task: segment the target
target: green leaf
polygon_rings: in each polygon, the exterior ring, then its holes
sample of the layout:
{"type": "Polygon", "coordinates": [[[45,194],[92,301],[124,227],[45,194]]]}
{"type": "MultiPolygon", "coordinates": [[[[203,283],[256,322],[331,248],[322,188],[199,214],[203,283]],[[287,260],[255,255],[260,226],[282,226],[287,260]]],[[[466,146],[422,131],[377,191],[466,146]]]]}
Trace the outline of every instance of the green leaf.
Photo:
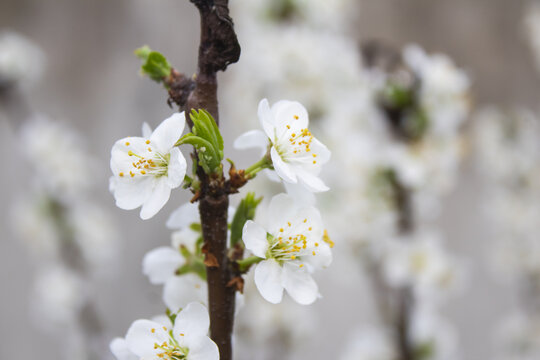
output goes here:
{"type": "Polygon", "coordinates": [[[246,196],[240,203],[237,209],[231,224],[231,248],[242,239],[242,231],[245,223],[249,220],[253,220],[255,216],[256,210],[257,207],[262,200],[262,197],[258,198],[259,199],[255,198],[255,193],[251,192],[246,195],[246,196]]]}
{"type": "Polygon", "coordinates": [[[209,113],[202,109],[198,111],[194,109],[190,112],[190,117],[193,123],[192,132],[184,135],[175,145],[190,144],[196,148],[198,156],[198,163],[207,174],[216,173],[220,173],[221,169],[221,163],[223,159],[223,139],[213,117],[209,113]]]}
{"type": "Polygon", "coordinates": [[[141,67],[141,72],[145,75],[149,76],[153,80],[157,82],[162,82],[165,78],[169,76],[171,71],[171,66],[165,57],[165,56],[158,52],[151,50],[147,45],[135,50],[135,55],[144,61],[141,67]]]}

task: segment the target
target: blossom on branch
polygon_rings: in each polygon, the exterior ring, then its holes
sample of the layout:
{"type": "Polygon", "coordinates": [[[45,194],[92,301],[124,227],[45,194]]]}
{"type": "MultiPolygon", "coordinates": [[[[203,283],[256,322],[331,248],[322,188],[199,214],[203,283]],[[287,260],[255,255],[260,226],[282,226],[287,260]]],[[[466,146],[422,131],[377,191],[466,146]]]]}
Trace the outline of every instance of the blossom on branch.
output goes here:
{"type": "Polygon", "coordinates": [[[332,260],[332,256],[330,248],[333,244],[327,237],[324,231],[319,211],[314,207],[299,207],[289,195],[281,194],[272,198],[269,209],[269,220],[266,229],[249,219],[243,227],[243,240],[246,247],[256,256],[263,259],[255,268],[255,283],[262,296],[271,303],[281,303],[284,288],[296,302],[307,305],[313,303],[319,295],[317,285],[311,275],[315,269],[329,266],[332,260]]]}
{"type": "Polygon", "coordinates": [[[180,186],[183,182],[187,166],[185,158],[175,144],[181,136],[185,125],[184,113],[176,113],[162,122],[152,133],[149,137],[128,137],[117,141],[112,148],[110,165],[113,173],[111,180],[111,189],[116,200],[116,205],[122,209],[129,210],[142,206],[140,214],[142,219],[148,219],[154,216],[165,204],[169,199],[171,190],[180,186]]]}
{"type": "Polygon", "coordinates": [[[260,131],[251,131],[244,134],[235,141],[235,147],[241,149],[256,147],[267,148],[268,143],[263,139],[268,138],[270,142],[270,157],[275,171],[284,182],[294,184],[299,183],[313,192],[321,192],[329,189],[318,176],[321,170],[321,166],[330,160],[330,152],[327,147],[314,137],[308,129],[309,120],[307,110],[298,102],[282,100],[270,107],[266,98],[259,103],[258,116],[264,130],[264,134],[260,131]]]}
{"type": "Polygon", "coordinates": [[[204,306],[198,303],[189,303],[176,317],[172,327],[159,322],[144,319],[135,321],[128,330],[125,340],[118,338],[111,343],[111,349],[118,360],[147,359],[157,359],[208,360],[219,360],[219,353],[217,345],[207,336],[209,325],[209,318],[207,310],[204,306]]]}

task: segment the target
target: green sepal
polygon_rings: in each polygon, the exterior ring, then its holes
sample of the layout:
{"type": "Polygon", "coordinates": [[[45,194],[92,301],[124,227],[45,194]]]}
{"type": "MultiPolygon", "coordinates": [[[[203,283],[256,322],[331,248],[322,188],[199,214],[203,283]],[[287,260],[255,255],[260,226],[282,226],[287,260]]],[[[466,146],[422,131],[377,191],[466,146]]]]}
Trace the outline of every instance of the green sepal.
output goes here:
{"type": "Polygon", "coordinates": [[[258,198],[255,198],[255,193],[251,192],[246,195],[246,196],[240,203],[236,211],[231,224],[231,247],[234,247],[242,238],[242,234],[243,228],[245,224],[248,220],[253,220],[255,216],[257,206],[259,205],[262,200],[262,197],[258,198]]]}

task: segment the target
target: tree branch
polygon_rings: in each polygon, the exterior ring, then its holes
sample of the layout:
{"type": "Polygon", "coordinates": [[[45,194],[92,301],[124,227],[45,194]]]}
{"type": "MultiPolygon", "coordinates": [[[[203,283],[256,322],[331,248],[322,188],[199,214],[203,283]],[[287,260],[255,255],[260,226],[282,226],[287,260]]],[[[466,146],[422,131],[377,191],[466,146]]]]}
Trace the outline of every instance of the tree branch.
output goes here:
{"type": "MultiPolygon", "coordinates": [[[[196,171],[201,183],[199,202],[199,206],[206,259],[211,338],[218,346],[221,360],[232,360],[231,336],[233,331],[236,287],[231,285],[234,275],[231,262],[228,257],[227,230],[227,215],[229,203],[228,194],[225,190],[225,182],[222,174],[208,176],[200,166],[196,171]]],[[[228,0],[190,0],[199,10],[201,21],[201,36],[199,49],[198,68],[193,84],[189,83],[190,90],[185,106],[186,120],[192,126],[189,116],[191,109],[206,109],[219,125],[219,118],[217,94],[217,72],[225,70],[229,64],[238,61],[240,54],[240,47],[234,29],[232,20],[229,16],[228,0]]],[[[180,100],[184,99],[185,93],[181,93],[180,100]]],[[[185,92],[185,86],[180,89],[185,92]]]]}

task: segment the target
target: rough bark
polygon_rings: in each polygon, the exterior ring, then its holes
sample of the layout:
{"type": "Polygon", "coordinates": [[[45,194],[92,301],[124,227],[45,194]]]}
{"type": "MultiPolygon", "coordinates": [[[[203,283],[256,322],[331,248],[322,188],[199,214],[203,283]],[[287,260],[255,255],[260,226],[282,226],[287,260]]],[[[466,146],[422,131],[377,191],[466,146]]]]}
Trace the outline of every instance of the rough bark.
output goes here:
{"type": "MultiPolygon", "coordinates": [[[[208,297],[210,317],[210,336],[218,346],[221,360],[232,360],[231,338],[234,324],[235,294],[236,287],[229,285],[234,276],[228,255],[227,232],[227,214],[229,202],[228,195],[225,189],[223,174],[209,176],[199,167],[197,172],[201,185],[199,197],[199,209],[204,241],[205,263],[207,267],[208,297]]],[[[194,80],[194,87],[188,96],[185,106],[187,122],[192,126],[189,116],[190,109],[205,109],[211,114],[219,125],[219,118],[217,94],[217,72],[225,70],[228,65],[237,61],[240,54],[240,49],[228,9],[228,0],[190,0],[200,11],[201,23],[201,35],[198,62],[198,70],[194,80]]]]}

